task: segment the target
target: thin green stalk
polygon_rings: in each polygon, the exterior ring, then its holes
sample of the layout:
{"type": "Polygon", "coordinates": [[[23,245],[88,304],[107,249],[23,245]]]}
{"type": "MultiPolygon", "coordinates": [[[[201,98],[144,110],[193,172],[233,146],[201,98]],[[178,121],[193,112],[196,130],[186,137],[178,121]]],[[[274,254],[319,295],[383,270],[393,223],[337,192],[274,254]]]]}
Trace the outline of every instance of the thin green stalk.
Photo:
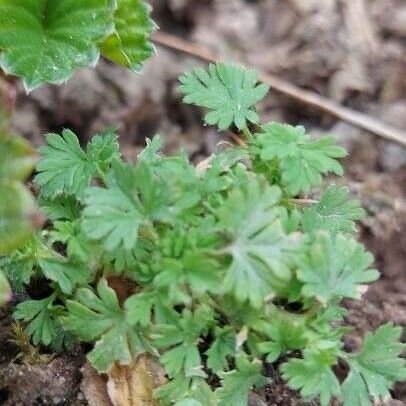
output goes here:
{"type": "Polygon", "coordinates": [[[251,132],[248,127],[246,127],[242,130],[244,135],[247,139],[247,140],[251,142],[254,141],[254,137],[252,133],[251,132]]]}

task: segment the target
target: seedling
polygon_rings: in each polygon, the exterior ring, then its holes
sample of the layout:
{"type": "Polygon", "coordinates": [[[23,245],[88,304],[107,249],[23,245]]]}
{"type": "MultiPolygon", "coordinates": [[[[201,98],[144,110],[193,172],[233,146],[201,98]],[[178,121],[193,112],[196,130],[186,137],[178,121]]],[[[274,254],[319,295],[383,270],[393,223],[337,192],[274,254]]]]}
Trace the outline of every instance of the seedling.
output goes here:
{"type": "MultiPolygon", "coordinates": [[[[346,310],[342,306],[343,298],[359,300],[366,284],[376,281],[379,272],[370,268],[374,258],[355,240],[356,222],[365,214],[357,201],[351,199],[347,188],[324,184],[323,177],[328,174],[343,175],[339,159],[347,154],[330,135],[313,140],[303,127],[279,123],[262,123],[255,107],[268,91],[268,86],[258,83],[256,72],[236,65],[219,63],[181,76],[180,81],[185,102],[208,110],[204,123],[237,132],[245,147],[231,147],[218,152],[196,167],[184,153],[167,157],[160,153],[161,138],[151,139],[134,164],[123,161],[115,133],[111,129],[95,136],[83,149],[74,133],[68,130],[47,136],[47,146],[42,147],[34,181],[39,190],[38,204],[47,219],[44,229],[32,234],[31,215],[35,209],[34,199],[22,183],[31,171],[34,159],[31,149],[23,140],[9,137],[0,121],[0,196],[0,264],[16,292],[23,293],[34,280],[41,283],[46,293],[39,298],[20,301],[13,316],[25,324],[25,333],[15,328],[16,337],[28,335],[35,346],[48,346],[54,351],[69,348],[78,340],[95,344],[87,358],[100,373],[109,372],[114,364],[129,365],[139,354],[148,353],[160,361],[170,381],[155,392],[162,405],[193,406],[247,406],[250,390],[267,385],[264,364],[269,362],[279,369],[290,388],[300,391],[304,400],[316,399],[325,406],[335,397],[346,406],[365,405],[389,398],[393,383],[406,378],[400,328],[387,324],[366,335],[362,348],[352,354],[345,351],[342,338],[351,330],[345,323],[346,310]],[[337,364],[347,366],[347,376],[335,375],[337,364]],[[315,201],[318,188],[323,190],[315,201]]],[[[44,0],[38,1],[0,0],[0,66],[5,73],[21,77],[28,91],[44,83],[61,83],[70,78],[76,68],[95,65],[100,56],[137,71],[154,50],[148,38],[155,26],[149,16],[149,7],[141,0],[44,0]]],[[[0,303],[11,295],[7,282],[0,273],[0,303]]],[[[25,340],[29,355],[37,358],[37,354],[25,340]]]]}
{"type": "Polygon", "coordinates": [[[354,237],[356,221],[365,214],[346,188],[323,184],[323,176],[331,173],[342,176],[343,170],[337,159],[347,155],[331,136],[312,139],[303,128],[279,123],[262,124],[254,106],[267,94],[267,86],[257,83],[257,72],[235,65],[218,63],[182,76],[180,80],[184,101],[210,110],[205,117],[206,124],[238,132],[246,147],[236,146],[221,150],[197,167],[183,153],[167,157],[160,153],[161,139],[157,137],[149,141],[135,163],[125,162],[121,157],[116,136],[112,130],[97,135],[82,149],[75,134],[68,130],[47,136],[48,145],[40,148],[40,159],[34,181],[40,190],[40,205],[50,223],[23,248],[11,255],[5,268],[14,285],[22,288],[36,277],[48,282],[51,294],[43,299],[25,301],[17,306],[14,317],[27,323],[27,331],[34,343],[59,348],[72,344],[72,337],[95,344],[87,358],[100,373],[108,372],[114,363],[129,364],[136,355],[145,352],[158,357],[170,381],[155,392],[163,405],[192,405],[247,406],[250,389],[263,387],[270,380],[264,374],[264,362],[275,364],[291,388],[299,390],[304,400],[317,399],[325,406],[335,397],[346,406],[363,405],[389,398],[392,385],[406,376],[405,364],[401,357],[400,328],[387,324],[366,335],[363,347],[354,353],[346,353],[341,339],[351,330],[344,322],[346,311],[342,306],[343,298],[359,300],[364,286],[376,280],[380,274],[371,267],[373,258],[354,237]],[[340,362],[349,367],[346,377],[337,377],[334,368],[340,362]],[[305,199],[319,187],[324,189],[316,201],[305,199]],[[117,290],[117,279],[125,289],[117,290]]]}
{"type": "MultiPolygon", "coordinates": [[[[12,75],[21,77],[26,89],[30,91],[45,83],[63,83],[73,75],[75,69],[95,65],[101,55],[107,59],[137,72],[142,68],[142,64],[154,51],[154,47],[148,38],[156,26],[150,17],[150,6],[141,0],[40,0],[36,1],[16,0],[0,0],[0,197],[0,255],[7,255],[27,242],[38,222],[35,201],[22,182],[32,171],[36,159],[32,149],[25,140],[9,133],[11,115],[14,107],[15,83],[12,75]]],[[[10,299],[10,290],[8,282],[0,271],[0,306],[10,299]]]]}

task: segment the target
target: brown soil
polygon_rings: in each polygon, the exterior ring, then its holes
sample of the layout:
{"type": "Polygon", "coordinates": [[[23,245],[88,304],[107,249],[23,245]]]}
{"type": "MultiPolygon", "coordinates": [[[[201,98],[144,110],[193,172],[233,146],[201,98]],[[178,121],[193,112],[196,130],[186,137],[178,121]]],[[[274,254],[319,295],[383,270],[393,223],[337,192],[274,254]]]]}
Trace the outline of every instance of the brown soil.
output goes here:
{"type": "MultiPolygon", "coordinates": [[[[345,105],[365,112],[406,130],[406,71],[406,4],[401,0],[299,0],[279,1],[207,0],[195,2],[183,0],[154,0],[156,19],[163,30],[207,45],[225,59],[240,60],[331,98],[345,105]]],[[[44,87],[35,91],[28,97],[19,92],[14,128],[37,145],[44,142],[43,133],[69,127],[85,140],[107,125],[117,124],[123,153],[133,159],[146,138],[158,133],[164,134],[167,152],[184,148],[196,162],[214,151],[220,137],[212,128],[202,127],[200,113],[195,109],[181,104],[175,81],[181,72],[197,64],[196,60],[159,48],[158,55],[148,63],[142,76],[130,73],[104,62],[100,63],[97,69],[79,71],[69,83],[61,87],[44,87]]],[[[350,312],[348,320],[356,329],[346,342],[348,349],[357,349],[364,333],[387,321],[406,326],[406,150],[272,92],[270,97],[262,105],[262,114],[266,120],[277,120],[304,124],[312,134],[335,133],[351,155],[345,162],[348,176],[343,180],[362,201],[369,214],[360,227],[360,238],[375,255],[377,268],[382,272],[382,279],[373,285],[360,302],[347,302],[350,312]]],[[[84,362],[83,351],[51,357],[44,363],[30,366],[14,360],[17,350],[10,340],[10,313],[8,308],[0,313],[0,405],[80,405],[91,404],[84,394],[81,367],[84,362]]],[[[263,391],[252,395],[251,405],[304,405],[300,398],[284,385],[277,371],[269,368],[268,373],[273,382],[263,391]]],[[[406,404],[406,384],[399,384],[393,392],[393,405],[406,404]]]]}

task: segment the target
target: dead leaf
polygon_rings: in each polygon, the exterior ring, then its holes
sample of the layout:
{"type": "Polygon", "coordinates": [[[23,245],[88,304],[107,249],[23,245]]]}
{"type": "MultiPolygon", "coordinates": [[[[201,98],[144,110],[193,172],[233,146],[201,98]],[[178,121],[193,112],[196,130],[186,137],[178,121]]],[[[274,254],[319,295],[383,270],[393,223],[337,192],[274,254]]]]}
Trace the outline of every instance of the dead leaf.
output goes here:
{"type": "Polygon", "coordinates": [[[246,341],[248,337],[249,330],[247,326],[243,326],[243,327],[239,333],[237,334],[236,343],[236,348],[239,349],[243,346],[246,341]]]}
{"type": "Polygon", "coordinates": [[[134,282],[121,276],[116,276],[112,275],[107,278],[109,286],[115,291],[119,300],[120,304],[123,304],[127,298],[137,291],[137,284],[134,282]]]}
{"type": "Polygon", "coordinates": [[[109,396],[107,392],[106,381],[102,376],[98,374],[96,370],[91,366],[89,362],[86,362],[84,366],[80,369],[83,376],[81,386],[81,390],[89,406],[112,406],[109,396]]]}
{"type": "Polygon", "coordinates": [[[199,176],[204,175],[209,168],[211,167],[211,163],[214,157],[215,156],[211,155],[199,163],[196,167],[196,171],[199,176]]]}
{"type": "Polygon", "coordinates": [[[114,406],[160,406],[160,402],[153,398],[153,393],[156,388],[166,383],[165,373],[162,367],[153,356],[146,354],[142,354],[137,357],[130,365],[126,366],[115,364],[108,375],[107,389],[111,400],[114,406]]]}

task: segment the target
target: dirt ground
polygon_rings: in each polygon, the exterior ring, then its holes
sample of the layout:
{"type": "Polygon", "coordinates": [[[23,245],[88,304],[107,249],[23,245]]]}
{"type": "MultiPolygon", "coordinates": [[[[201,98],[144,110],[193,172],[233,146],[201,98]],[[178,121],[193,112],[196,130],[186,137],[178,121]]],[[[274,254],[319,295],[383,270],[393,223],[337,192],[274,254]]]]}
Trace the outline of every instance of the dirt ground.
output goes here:
{"type": "MultiPolygon", "coordinates": [[[[275,74],[305,89],[314,91],[344,105],[368,114],[406,131],[406,2],[402,0],[186,0],[153,0],[154,16],[161,30],[206,45],[224,59],[240,61],[266,72],[275,74]]],[[[145,67],[143,75],[134,74],[101,61],[96,70],[82,70],[63,87],[44,87],[27,96],[20,90],[13,127],[37,145],[44,142],[43,133],[69,127],[84,140],[106,126],[117,125],[123,152],[129,159],[134,158],[147,137],[160,133],[164,137],[167,153],[182,148],[197,162],[213,152],[222,136],[201,124],[201,113],[193,107],[182,105],[176,85],[179,74],[199,63],[193,58],[159,47],[158,52],[145,67]]],[[[354,195],[360,198],[369,215],[360,225],[360,238],[375,255],[377,268],[382,272],[382,278],[369,289],[361,302],[348,302],[349,322],[355,326],[355,331],[345,342],[349,349],[357,348],[365,331],[372,329],[389,320],[406,327],[406,149],[356,128],[272,91],[261,107],[263,119],[304,124],[313,135],[335,134],[351,155],[345,160],[346,177],[336,181],[349,185],[354,195]]],[[[91,378],[83,379],[84,349],[77,348],[73,353],[45,357],[43,364],[27,366],[13,360],[17,350],[11,342],[9,308],[0,313],[0,405],[99,405],[88,396],[91,378]]],[[[252,395],[251,406],[277,405],[284,406],[305,404],[282,383],[277,371],[270,368],[268,372],[273,381],[263,392],[252,395]]],[[[393,392],[392,405],[406,405],[406,384],[399,384],[393,392]]]]}

